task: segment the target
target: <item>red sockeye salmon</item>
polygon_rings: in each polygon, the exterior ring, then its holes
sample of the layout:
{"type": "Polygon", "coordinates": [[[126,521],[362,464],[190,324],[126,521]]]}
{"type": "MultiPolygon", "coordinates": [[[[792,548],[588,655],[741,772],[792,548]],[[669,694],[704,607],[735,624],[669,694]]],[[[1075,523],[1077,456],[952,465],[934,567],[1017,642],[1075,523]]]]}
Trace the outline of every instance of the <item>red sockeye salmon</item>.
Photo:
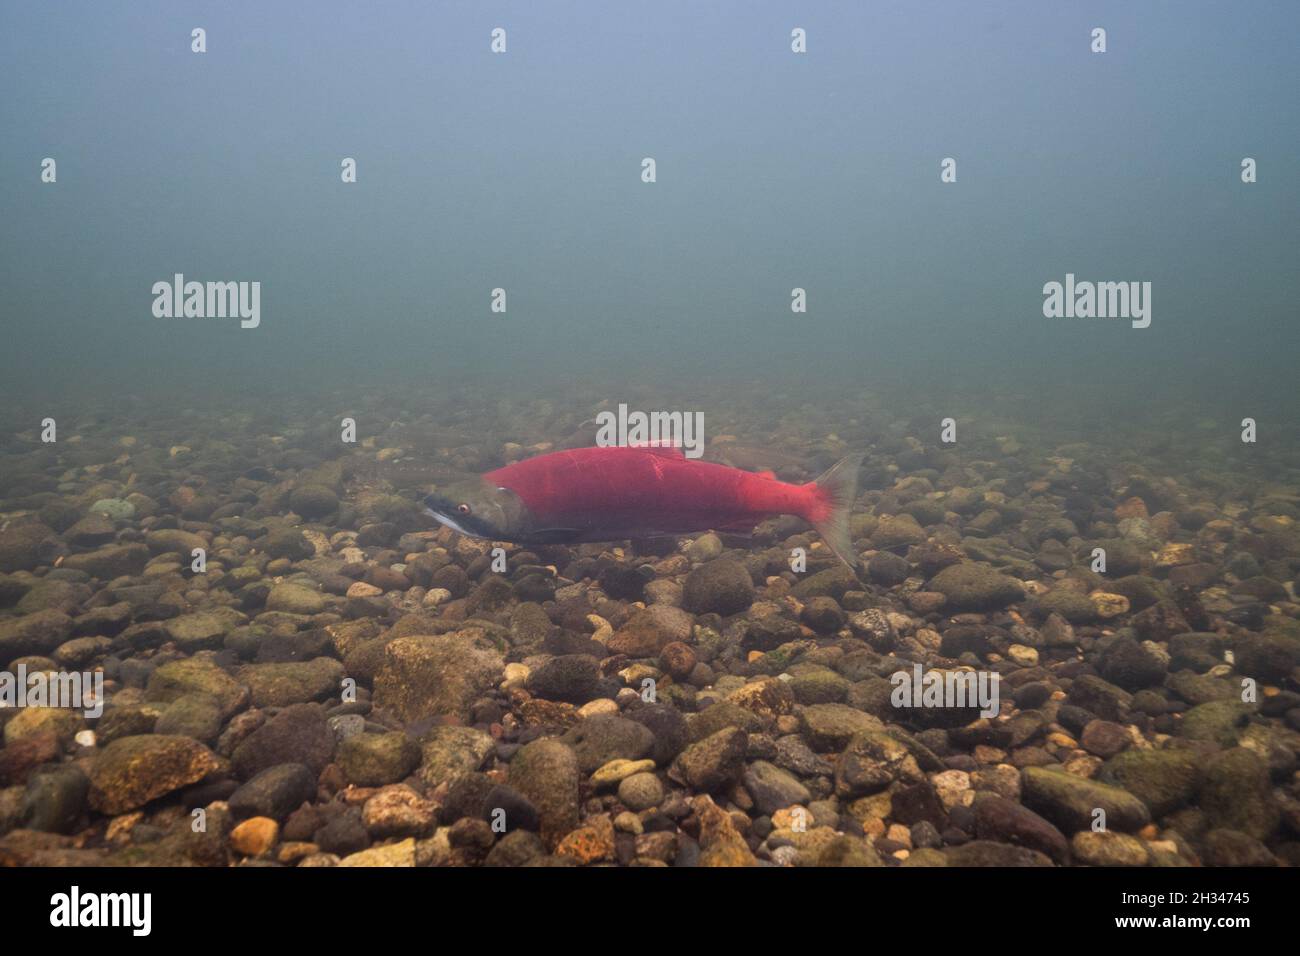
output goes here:
{"type": "Polygon", "coordinates": [[[426,513],[460,533],[481,538],[525,544],[569,544],[699,532],[709,530],[747,531],[766,518],[790,513],[809,521],[836,555],[853,567],[858,563],[849,536],[848,517],[856,496],[860,454],[847,456],[814,481],[798,485],[777,480],[771,473],[756,473],[685,457],[680,448],[636,446],[587,448],[558,451],[523,460],[425,497],[426,513]]]}

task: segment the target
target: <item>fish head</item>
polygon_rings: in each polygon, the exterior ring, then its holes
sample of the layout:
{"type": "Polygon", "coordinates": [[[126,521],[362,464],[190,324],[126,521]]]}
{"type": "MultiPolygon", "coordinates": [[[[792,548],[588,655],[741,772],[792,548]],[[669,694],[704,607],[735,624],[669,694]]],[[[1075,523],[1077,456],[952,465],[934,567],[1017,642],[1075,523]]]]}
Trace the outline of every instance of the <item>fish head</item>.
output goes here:
{"type": "Polygon", "coordinates": [[[425,513],[461,534],[477,538],[501,541],[512,541],[528,531],[532,521],[527,508],[515,492],[480,478],[450,484],[423,499],[425,513]]]}

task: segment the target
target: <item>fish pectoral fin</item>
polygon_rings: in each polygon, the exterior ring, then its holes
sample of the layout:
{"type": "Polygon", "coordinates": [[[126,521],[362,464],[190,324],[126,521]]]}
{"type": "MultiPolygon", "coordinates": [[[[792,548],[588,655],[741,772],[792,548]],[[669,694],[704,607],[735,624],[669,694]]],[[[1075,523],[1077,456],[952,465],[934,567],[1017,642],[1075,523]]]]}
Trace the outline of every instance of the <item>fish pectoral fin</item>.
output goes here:
{"type": "Polygon", "coordinates": [[[661,457],[678,460],[685,458],[684,449],[679,445],[650,442],[631,444],[625,446],[641,452],[652,454],[661,457]]]}
{"type": "Polygon", "coordinates": [[[540,544],[562,544],[571,543],[577,540],[581,533],[577,528],[544,528],[529,532],[528,538],[529,542],[540,544]]]}

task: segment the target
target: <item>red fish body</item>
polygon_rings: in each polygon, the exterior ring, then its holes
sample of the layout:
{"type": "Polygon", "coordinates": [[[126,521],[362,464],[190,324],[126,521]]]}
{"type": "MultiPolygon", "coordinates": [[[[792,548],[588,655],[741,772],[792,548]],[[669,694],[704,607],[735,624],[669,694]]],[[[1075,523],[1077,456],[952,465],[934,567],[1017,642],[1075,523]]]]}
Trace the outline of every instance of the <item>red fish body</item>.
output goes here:
{"type": "Polygon", "coordinates": [[[681,449],[661,447],[598,447],[553,452],[521,461],[482,475],[477,502],[472,491],[431,496],[425,501],[434,517],[463,533],[523,543],[558,543],[617,540],[661,534],[683,534],[711,529],[748,530],[766,518],[783,514],[798,515],[813,524],[836,552],[850,564],[856,563],[847,534],[847,513],[856,494],[857,455],[842,461],[815,482],[793,484],[779,481],[769,473],[760,474],[684,457],[681,449]]]}
{"type": "Polygon", "coordinates": [[[780,514],[821,517],[822,497],[815,485],[795,485],[777,481],[772,477],[687,458],[676,448],[606,447],[561,451],[525,460],[485,474],[484,479],[517,493],[541,525],[583,531],[581,540],[611,540],[660,533],[687,533],[715,528],[752,527],[767,517],[780,514]]]}

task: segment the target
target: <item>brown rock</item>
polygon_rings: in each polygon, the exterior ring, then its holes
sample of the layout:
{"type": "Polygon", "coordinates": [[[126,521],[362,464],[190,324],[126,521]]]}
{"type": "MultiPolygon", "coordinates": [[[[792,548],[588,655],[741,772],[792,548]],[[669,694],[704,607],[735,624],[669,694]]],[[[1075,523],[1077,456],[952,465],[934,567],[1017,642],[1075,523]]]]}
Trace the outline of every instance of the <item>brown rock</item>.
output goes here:
{"type": "Polygon", "coordinates": [[[230,844],[235,851],[247,857],[259,857],[270,851],[279,838],[279,823],[268,817],[257,816],[248,819],[237,825],[230,833],[230,844]]]}
{"type": "Polygon", "coordinates": [[[216,756],[205,746],[189,738],[177,736],[147,734],[121,738],[112,742],[96,758],[89,771],[90,782],[89,801],[92,808],[104,814],[115,815],[143,806],[150,801],[202,779],[220,766],[216,756]]]}

